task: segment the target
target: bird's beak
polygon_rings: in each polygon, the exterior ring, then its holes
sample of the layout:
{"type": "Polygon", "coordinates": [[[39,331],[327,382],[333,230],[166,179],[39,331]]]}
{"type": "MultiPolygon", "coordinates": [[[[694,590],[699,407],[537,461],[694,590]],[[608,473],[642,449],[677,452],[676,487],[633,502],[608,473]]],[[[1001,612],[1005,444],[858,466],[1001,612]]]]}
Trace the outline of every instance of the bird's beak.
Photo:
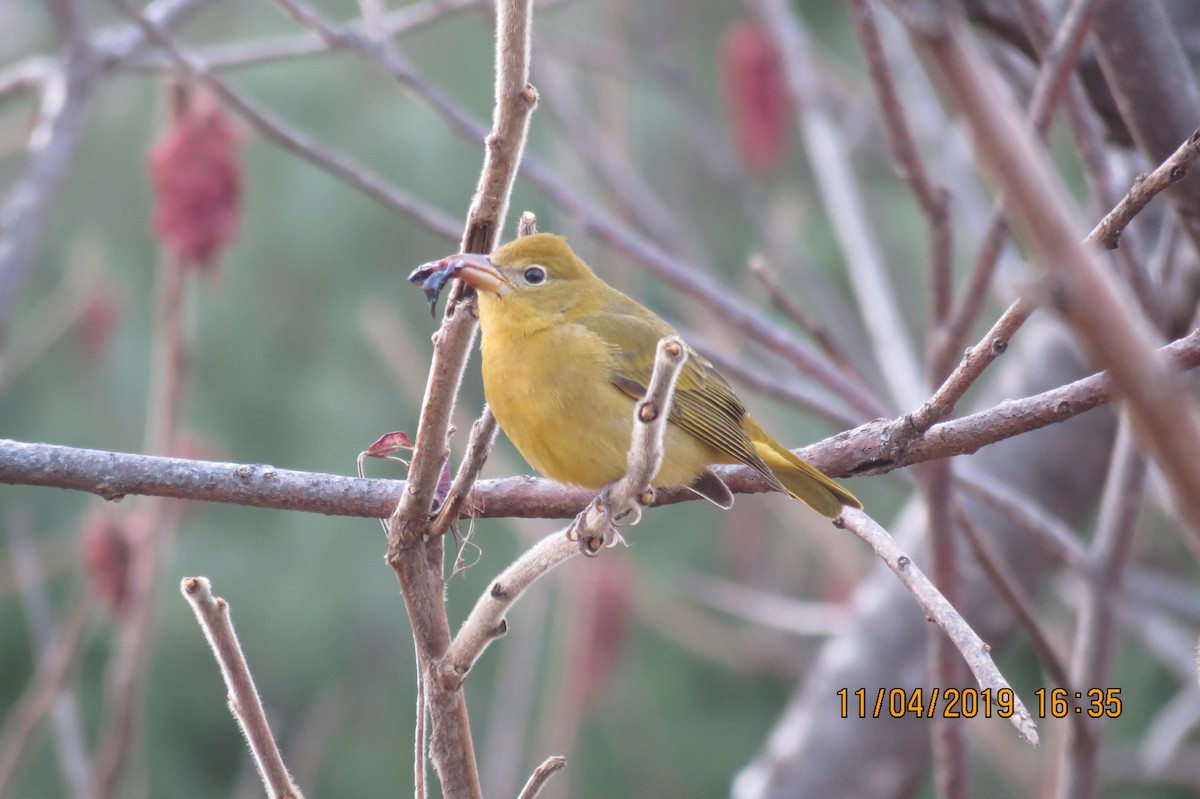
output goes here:
{"type": "Polygon", "coordinates": [[[478,291],[498,294],[502,287],[512,285],[508,278],[493,264],[487,256],[480,254],[459,254],[444,260],[454,266],[454,276],[463,281],[478,291]]]}

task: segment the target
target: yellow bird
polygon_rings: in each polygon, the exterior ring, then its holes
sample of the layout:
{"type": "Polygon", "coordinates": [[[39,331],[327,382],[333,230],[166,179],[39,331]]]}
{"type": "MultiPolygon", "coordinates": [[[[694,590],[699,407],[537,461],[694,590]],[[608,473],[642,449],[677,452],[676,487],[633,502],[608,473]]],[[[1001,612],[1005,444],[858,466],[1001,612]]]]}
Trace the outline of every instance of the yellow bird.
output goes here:
{"type": "MultiPolygon", "coordinates": [[[[498,423],[528,463],[551,480],[597,490],[619,479],[625,473],[634,404],[647,392],[658,340],[677,332],[655,313],[603,282],[561,237],[543,233],[519,238],[488,255],[458,254],[437,263],[454,269],[424,283],[439,287],[450,276],[457,276],[478,291],[483,379],[487,401],[498,423]]],[[[757,471],[777,489],[803,501],[820,514],[835,519],[843,506],[863,507],[851,493],[789,451],[760,427],[712,364],[691,349],[679,375],[665,435],[663,464],[652,485],[662,487],[686,486],[725,509],[733,504],[732,494],[709,465],[741,463],[757,471]]],[[[425,266],[412,279],[431,274],[425,266]]]]}

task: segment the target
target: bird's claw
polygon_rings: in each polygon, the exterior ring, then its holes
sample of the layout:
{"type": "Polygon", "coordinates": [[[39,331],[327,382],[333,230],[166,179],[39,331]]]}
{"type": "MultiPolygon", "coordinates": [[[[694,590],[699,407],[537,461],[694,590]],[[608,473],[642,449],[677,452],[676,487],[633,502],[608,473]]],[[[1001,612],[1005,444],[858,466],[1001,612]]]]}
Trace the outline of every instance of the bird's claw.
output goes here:
{"type": "Polygon", "coordinates": [[[611,502],[611,486],[606,486],[586,508],[578,514],[568,527],[566,533],[568,540],[578,541],[581,553],[589,557],[596,557],[602,548],[613,548],[619,544],[628,546],[628,543],[620,533],[618,522],[633,512],[634,517],[630,524],[636,526],[642,519],[642,507],[640,503],[628,508],[618,509],[611,502]],[[603,516],[599,524],[589,524],[589,518],[593,511],[599,511],[603,516]],[[599,528],[599,532],[591,532],[595,528],[599,528]]]}

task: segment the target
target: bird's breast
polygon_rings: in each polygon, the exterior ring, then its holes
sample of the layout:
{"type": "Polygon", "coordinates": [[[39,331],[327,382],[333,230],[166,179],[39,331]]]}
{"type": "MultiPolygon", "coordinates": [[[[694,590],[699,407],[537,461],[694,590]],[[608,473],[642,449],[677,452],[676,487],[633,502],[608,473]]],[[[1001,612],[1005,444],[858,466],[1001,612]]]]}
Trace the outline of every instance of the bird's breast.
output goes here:
{"type": "MultiPolygon", "coordinates": [[[[616,356],[611,345],[581,325],[566,323],[532,332],[491,320],[484,314],[481,343],[483,380],[487,401],[501,428],[527,461],[539,472],[555,481],[598,489],[624,475],[631,436],[634,401],[611,382],[616,356]]],[[[654,483],[658,485],[688,485],[714,457],[709,448],[672,424],[667,429],[664,465],[654,483]]]]}

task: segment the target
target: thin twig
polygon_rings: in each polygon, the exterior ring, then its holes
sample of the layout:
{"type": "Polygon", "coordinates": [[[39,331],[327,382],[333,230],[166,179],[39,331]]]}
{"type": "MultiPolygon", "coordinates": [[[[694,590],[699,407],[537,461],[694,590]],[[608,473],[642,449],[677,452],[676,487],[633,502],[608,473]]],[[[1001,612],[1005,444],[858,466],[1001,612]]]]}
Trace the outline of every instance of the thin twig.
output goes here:
{"type": "Polygon", "coordinates": [[[937,623],[960,651],[982,689],[989,690],[994,695],[1001,691],[1012,693],[1013,713],[1010,720],[1024,739],[1033,745],[1039,741],[1035,723],[1020,699],[996,667],[989,654],[990,647],[980,639],[958,612],[916,566],[887,532],[865,513],[856,509],[846,508],[834,524],[849,530],[866,542],[896,575],[917,601],[930,620],[937,623]]]}
{"type": "Polygon", "coordinates": [[[849,374],[861,380],[861,371],[845,353],[822,324],[802,306],[791,299],[781,286],[778,279],[764,258],[760,256],[752,256],[748,262],[749,272],[762,283],[772,303],[782,312],[798,325],[828,355],[831,360],[839,365],[849,374]]]}
{"type": "MultiPolygon", "coordinates": [[[[1071,665],[1071,683],[1078,691],[1108,685],[1115,638],[1114,618],[1123,576],[1129,563],[1138,515],[1142,504],[1147,472],[1145,460],[1135,448],[1128,418],[1123,416],[1114,447],[1095,537],[1089,554],[1094,565],[1094,572],[1089,574],[1076,632],[1071,665]]],[[[1058,799],[1081,799],[1098,795],[1099,789],[1100,721],[1078,711],[1070,719],[1064,741],[1057,790],[1058,799]]]]}
{"type": "Polygon", "coordinates": [[[31,682],[19,701],[8,714],[8,720],[0,734],[0,791],[4,791],[12,781],[35,739],[35,734],[43,719],[53,708],[54,702],[70,674],[71,666],[77,662],[80,648],[86,637],[87,622],[92,618],[92,601],[84,593],[73,602],[62,626],[40,658],[36,679],[31,682]]]}
{"type": "Polygon", "coordinates": [[[85,738],[76,698],[68,683],[74,665],[79,664],[79,653],[86,639],[87,623],[92,617],[93,601],[85,592],[68,602],[61,622],[53,620],[45,583],[45,576],[30,529],[30,521],[21,514],[12,513],[5,519],[14,571],[38,660],[35,675],[16,704],[0,735],[0,795],[4,795],[36,739],[36,734],[46,716],[52,714],[56,732],[57,753],[64,779],[77,799],[91,796],[91,776],[84,742],[85,738]]]}
{"type": "Polygon", "coordinates": [[[202,577],[188,577],[181,581],[181,592],[192,608],[217,661],[229,693],[229,706],[249,745],[268,795],[272,799],[303,799],[300,790],[293,782],[277,747],[245,657],[231,621],[228,605],[224,599],[213,596],[209,579],[202,577]]]}
{"type": "Polygon", "coordinates": [[[516,799],[535,799],[549,778],[566,766],[567,762],[566,758],[561,756],[552,756],[536,768],[516,799]]]}
{"type": "Polygon", "coordinates": [[[1122,233],[1136,215],[1158,194],[1186,177],[1192,165],[1200,156],[1200,128],[1165,161],[1149,174],[1139,175],[1131,188],[1120,202],[1096,227],[1089,239],[1110,250],[1118,247],[1122,233]]]}
{"type": "Polygon", "coordinates": [[[877,363],[894,401],[901,407],[912,407],[927,393],[911,340],[895,301],[895,294],[869,223],[844,139],[828,113],[814,78],[817,72],[809,53],[808,37],[798,18],[784,0],[757,0],[754,5],[764,24],[774,38],[797,116],[797,123],[825,205],[844,255],[844,262],[875,352],[877,363]]]}
{"type": "Polygon", "coordinates": [[[1066,688],[1070,685],[1064,661],[1038,618],[1031,601],[1001,554],[977,528],[960,504],[957,510],[956,518],[977,561],[993,586],[1008,605],[1017,620],[1028,636],[1033,647],[1050,677],[1059,687],[1066,688]]]}
{"type": "Polygon", "coordinates": [[[949,313],[952,300],[952,270],[953,240],[949,214],[949,193],[945,186],[933,182],[929,176],[906,117],[893,77],[869,0],[850,0],[851,18],[866,58],[867,69],[894,158],[908,184],[925,220],[928,238],[930,287],[930,332],[945,323],[949,313]]]}
{"type": "MultiPolygon", "coordinates": [[[[994,272],[1004,248],[1009,227],[1002,199],[996,203],[974,265],[960,300],[949,317],[935,355],[939,376],[949,370],[953,360],[963,349],[972,325],[982,310],[994,272]]],[[[1031,125],[1041,139],[1046,138],[1054,112],[1062,98],[1083,43],[1088,26],[1088,7],[1094,0],[1076,0],[1044,57],[1033,91],[1028,110],[1031,125]]]]}
{"type": "Polygon", "coordinates": [[[467,449],[450,489],[430,528],[430,536],[443,535],[460,516],[462,508],[475,484],[477,477],[485,464],[493,445],[499,428],[491,409],[486,404],[479,418],[473,423],[467,449]]]}
{"type": "MultiPolygon", "coordinates": [[[[957,533],[954,516],[954,473],[952,460],[942,459],[923,464],[916,469],[921,493],[925,501],[932,578],[949,604],[956,605],[962,595],[962,582],[959,564],[957,533]]],[[[937,716],[931,728],[931,746],[933,755],[934,779],[939,797],[946,799],[966,799],[969,795],[969,772],[967,762],[967,748],[962,720],[951,717],[937,716]]],[[[929,645],[930,673],[935,686],[960,687],[966,678],[962,664],[948,638],[931,630],[929,645]]]]}

